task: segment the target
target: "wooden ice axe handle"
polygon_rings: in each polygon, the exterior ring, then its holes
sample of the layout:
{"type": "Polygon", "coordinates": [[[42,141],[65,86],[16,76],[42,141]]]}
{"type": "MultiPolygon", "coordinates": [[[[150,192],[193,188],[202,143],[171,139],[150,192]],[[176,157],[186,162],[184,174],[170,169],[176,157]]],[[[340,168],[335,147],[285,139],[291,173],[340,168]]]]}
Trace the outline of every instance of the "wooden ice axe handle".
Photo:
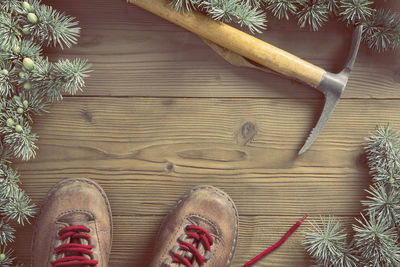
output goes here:
{"type": "Polygon", "coordinates": [[[129,0],[134,4],[152,13],[184,28],[200,36],[232,51],[262,65],[286,76],[300,80],[315,88],[319,85],[324,76],[325,70],[287,52],[250,35],[226,24],[212,19],[198,12],[178,12],[171,7],[169,0],[129,0]]]}

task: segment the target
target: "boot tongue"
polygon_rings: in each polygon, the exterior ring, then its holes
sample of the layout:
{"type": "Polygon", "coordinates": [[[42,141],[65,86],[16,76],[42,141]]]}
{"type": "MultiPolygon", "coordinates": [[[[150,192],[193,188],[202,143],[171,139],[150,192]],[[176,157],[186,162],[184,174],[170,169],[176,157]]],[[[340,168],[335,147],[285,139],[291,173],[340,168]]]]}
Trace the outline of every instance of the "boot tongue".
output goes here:
{"type": "Polygon", "coordinates": [[[93,215],[84,211],[71,211],[58,218],[58,221],[72,226],[73,225],[87,225],[88,223],[89,222],[94,220],[94,219],[93,215]]]}

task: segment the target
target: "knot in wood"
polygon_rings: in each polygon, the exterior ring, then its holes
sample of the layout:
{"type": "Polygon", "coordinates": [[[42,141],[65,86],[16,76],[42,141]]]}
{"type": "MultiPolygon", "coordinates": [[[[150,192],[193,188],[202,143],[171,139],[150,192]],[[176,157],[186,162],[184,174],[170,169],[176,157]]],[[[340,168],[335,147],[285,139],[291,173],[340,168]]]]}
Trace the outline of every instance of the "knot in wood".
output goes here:
{"type": "Polygon", "coordinates": [[[252,141],[255,136],[257,131],[256,128],[255,124],[254,124],[251,122],[245,122],[241,127],[239,131],[239,140],[238,140],[242,145],[246,145],[248,143],[252,141]]]}

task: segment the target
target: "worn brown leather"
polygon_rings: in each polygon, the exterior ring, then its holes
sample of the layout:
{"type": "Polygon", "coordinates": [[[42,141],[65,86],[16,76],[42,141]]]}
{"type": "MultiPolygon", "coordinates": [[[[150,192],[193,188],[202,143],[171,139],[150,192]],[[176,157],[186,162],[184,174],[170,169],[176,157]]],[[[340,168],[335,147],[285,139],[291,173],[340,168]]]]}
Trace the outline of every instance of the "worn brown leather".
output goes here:
{"type": "Polygon", "coordinates": [[[66,226],[77,225],[86,225],[91,231],[87,234],[91,235],[90,245],[94,245],[93,252],[93,258],[99,261],[98,267],[107,267],[111,248],[112,236],[112,219],[110,206],[106,195],[102,188],[92,180],[80,178],[74,178],[65,180],[57,184],[51,189],[42,205],[41,210],[36,222],[34,232],[32,243],[32,259],[33,267],[46,267],[51,266],[51,262],[57,259],[54,253],[54,249],[61,244],[58,240],[58,231],[66,226]]]}
{"type": "MultiPolygon", "coordinates": [[[[202,266],[207,267],[225,267],[230,266],[237,243],[238,231],[238,212],[231,198],[224,192],[212,186],[197,186],[184,195],[177,203],[164,220],[161,226],[158,238],[155,242],[156,246],[152,262],[150,267],[164,267],[166,262],[171,261],[171,251],[174,246],[178,246],[177,240],[185,233],[184,229],[187,224],[194,224],[204,228],[214,237],[214,243],[211,247],[211,258],[202,266]]],[[[172,262],[171,267],[182,266],[172,262]]],[[[202,254],[204,252],[199,245],[199,250],[202,254]]],[[[198,266],[195,262],[194,266],[198,266]]]]}

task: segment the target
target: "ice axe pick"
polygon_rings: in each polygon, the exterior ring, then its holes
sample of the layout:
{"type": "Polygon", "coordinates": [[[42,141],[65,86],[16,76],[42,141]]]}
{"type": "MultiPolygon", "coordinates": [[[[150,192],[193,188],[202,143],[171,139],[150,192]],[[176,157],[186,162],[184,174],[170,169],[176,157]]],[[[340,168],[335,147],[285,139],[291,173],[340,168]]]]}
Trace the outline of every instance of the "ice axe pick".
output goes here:
{"type": "Polygon", "coordinates": [[[333,112],[343,92],[348,80],[350,72],[354,64],[361,41],[362,26],[358,26],[353,33],[353,38],[348,60],[343,70],[338,73],[331,73],[300,58],[237,29],[221,22],[213,20],[198,12],[178,12],[172,8],[169,0],[128,0],[132,3],[188,30],[198,35],[243,57],[284,75],[301,81],[315,88],[324,94],[325,98],[325,102],[322,113],[316,125],[311,132],[303,146],[298,153],[301,154],[305,152],[317,138],[333,112]]]}

